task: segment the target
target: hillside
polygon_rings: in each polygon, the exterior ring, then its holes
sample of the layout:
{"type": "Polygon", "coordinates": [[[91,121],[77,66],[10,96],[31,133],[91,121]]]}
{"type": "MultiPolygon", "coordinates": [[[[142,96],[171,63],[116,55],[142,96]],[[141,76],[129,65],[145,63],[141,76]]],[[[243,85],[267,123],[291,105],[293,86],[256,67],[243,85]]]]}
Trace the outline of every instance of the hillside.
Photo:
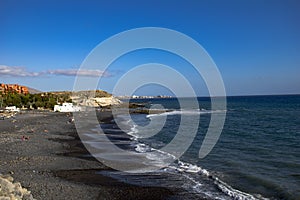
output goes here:
{"type": "Polygon", "coordinates": [[[47,92],[48,94],[61,95],[66,95],[70,97],[72,96],[85,97],[98,97],[96,98],[105,97],[110,97],[113,95],[105,91],[101,90],[91,91],[93,90],[88,90],[86,91],[79,91],[75,92],[69,91],[59,91],[47,92]]]}
{"type": "Polygon", "coordinates": [[[31,94],[33,94],[44,93],[41,91],[33,88],[27,87],[28,88],[28,92],[31,94]]]}

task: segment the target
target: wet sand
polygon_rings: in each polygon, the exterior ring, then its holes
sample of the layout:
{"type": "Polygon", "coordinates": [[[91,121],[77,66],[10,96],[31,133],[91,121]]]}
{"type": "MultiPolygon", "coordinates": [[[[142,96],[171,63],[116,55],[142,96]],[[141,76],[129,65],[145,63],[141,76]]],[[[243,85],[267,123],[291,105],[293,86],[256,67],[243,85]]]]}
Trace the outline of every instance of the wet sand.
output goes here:
{"type": "MultiPolygon", "coordinates": [[[[41,113],[30,113],[20,114],[13,118],[2,120],[0,122],[0,174],[12,176],[16,182],[20,182],[22,186],[30,191],[35,199],[126,199],[174,199],[174,193],[168,189],[159,187],[144,187],[127,184],[109,177],[104,176],[96,172],[102,170],[111,170],[91,157],[83,157],[88,154],[78,138],[74,124],[70,120],[72,115],[64,113],[53,113],[49,112],[41,113]]],[[[110,112],[104,112],[100,115],[101,121],[111,120],[110,112]]]]}

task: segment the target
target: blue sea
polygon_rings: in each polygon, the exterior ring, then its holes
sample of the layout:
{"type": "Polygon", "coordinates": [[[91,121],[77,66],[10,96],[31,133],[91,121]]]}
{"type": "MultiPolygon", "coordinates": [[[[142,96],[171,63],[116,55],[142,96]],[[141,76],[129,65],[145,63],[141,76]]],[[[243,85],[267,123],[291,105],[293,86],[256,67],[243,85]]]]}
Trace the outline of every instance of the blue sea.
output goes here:
{"type": "Polygon", "coordinates": [[[189,98],[178,99],[174,98],[168,99],[133,99],[129,101],[143,103],[147,106],[160,105],[159,109],[165,109],[170,112],[151,114],[131,114],[131,116],[119,115],[118,120],[128,127],[122,131],[112,124],[102,124],[101,126],[109,136],[114,135],[119,135],[119,137],[110,137],[112,141],[128,151],[134,151],[139,153],[154,152],[152,157],[147,159],[151,159],[158,163],[163,162],[166,156],[173,156],[160,150],[174,138],[178,130],[183,115],[189,119],[189,123],[182,128],[186,133],[190,131],[189,127],[199,126],[195,137],[192,143],[182,156],[169,165],[153,172],[134,174],[115,171],[104,171],[98,172],[126,182],[137,185],[166,187],[177,192],[173,199],[288,199],[292,200],[300,199],[300,95],[254,96],[227,97],[227,110],[211,110],[211,98],[198,98],[199,107],[180,107],[179,101],[185,101],[188,106],[189,98]],[[212,113],[226,113],[225,124],[219,139],[210,153],[201,160],[198,155],[200,147],[206,134],[212,113]],[[151,122],[159,123],[160,119],[167,119],[163,127],[159,132],[148,137],[140,137],[151,131],[137,128],[145,126],[151,122]],[[195,120],[199,115],[201,120],[195,120]]]}

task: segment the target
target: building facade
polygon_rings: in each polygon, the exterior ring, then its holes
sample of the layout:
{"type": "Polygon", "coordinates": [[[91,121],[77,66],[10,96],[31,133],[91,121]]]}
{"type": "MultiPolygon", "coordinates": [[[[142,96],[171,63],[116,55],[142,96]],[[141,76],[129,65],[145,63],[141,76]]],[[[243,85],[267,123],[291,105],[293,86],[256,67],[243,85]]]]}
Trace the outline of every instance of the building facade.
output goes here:
{"type": "Polygon", "coordinates": [[[17,84],[8,84],[0,83],[0,93],[6,94],[10,92],[15,92],[19,94],[28,94],[29,92],[27,87],[26,86],[22,86],[17,84]]]}

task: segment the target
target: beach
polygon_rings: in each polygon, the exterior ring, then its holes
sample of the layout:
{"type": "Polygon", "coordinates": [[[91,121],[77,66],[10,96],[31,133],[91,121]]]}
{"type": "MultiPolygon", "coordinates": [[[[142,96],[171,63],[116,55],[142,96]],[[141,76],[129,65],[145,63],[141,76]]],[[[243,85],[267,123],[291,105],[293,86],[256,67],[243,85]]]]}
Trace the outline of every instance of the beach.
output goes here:
{"type": "MultiPolygon", "coordinates": [[[[210,100],[206,98],[198,98],[201,109],[190,107],[181,110],[176,99],[157,99],[145,100],[144,103],[161,104],[170,112],[152,114],[148,113],[132,113],[129,117],[122,114],[116,116],[113,121],[110,110],[103,109],[97,112],[99,124],[92,124],[90,113],[83,112],[78,115],[66,113],[42,112],[32,111],[18,114],[14,117],[0,121],[0,186],[0,200],[3,192],[3,181],[14,189],[10,192],[16,195],[24,194],[22,199],[30,200],[35,199],[170,199],[174,200],[209,199],[256,199],[260,200],[271,199],[299,199],[299,117],[299,103],[300,96],[273,96],[229,97],[226,113],[227,119],[218,142],[208,156],[203,159],[198,159],[198,152],[208,127],[212,113],[218,114],[224,112],[219,110],[210,110],[210,100]],[[177,160],[162,168],[152,172],[132,174],[114,170],[102,164],[106,162],[102,157],[120,164],[136,164],[143,163],[161,165],[174,154],[161,150],[175,137],[182,116],[189,118],[188,123],[183,124],[185,132],[190,132],[195,124],[200,122],[194,119],[196,115],[201,115],[201,120],[194,140],[187,151],[177,160]],[[125,151],[137,153],[139,159],[129,158],[120,156],[107,148],[107,142],[114,144],[125,151]],[[163,129],[152,137],[140,137],[153,132],[151,128],[143,129],[150,121],[157,128],[164,117],[167,118],[163,129]],[[83,142],[87,147],[92,146],[97,149],[97,154],[93,154],[102,162],[97,161],[84,147],[83,142]],[[124,126],[122,130],[118,127],[118,122],[124,126]],[[99,127],[103,130],[104,135],[99,134],[99,127]],[[78,126],[78,122],[83,122],[82,127],[78,126]],[[102,140],[105,136],[109,141],[102,140]]],[[[183,98],[187,105],[191,99],[183,98]]]]}
{"type": "MultiPolygon", "coordinates": [[[[0,152],[1,156],[0,163],[0,175],[5,176],[12,177],[16,183],[19,182],[21,186],[31,192],[33,199],[166,199],[171,198],[174,192],[162,187],[147,187],[128,184],[112,178],[96,173],[102,170],[112,170],[107,167],[88,155],[77,135],[75,126],[72,120],[72,115],[65,113],[41,112],[26,112],[9,119],[1,120],[0,133],[0,152]]],[[[110,113],[103,113],[102,120],[110,117],[110,113]]],[[[26,196],[27,200],[30,197],[26,196]]]]}

